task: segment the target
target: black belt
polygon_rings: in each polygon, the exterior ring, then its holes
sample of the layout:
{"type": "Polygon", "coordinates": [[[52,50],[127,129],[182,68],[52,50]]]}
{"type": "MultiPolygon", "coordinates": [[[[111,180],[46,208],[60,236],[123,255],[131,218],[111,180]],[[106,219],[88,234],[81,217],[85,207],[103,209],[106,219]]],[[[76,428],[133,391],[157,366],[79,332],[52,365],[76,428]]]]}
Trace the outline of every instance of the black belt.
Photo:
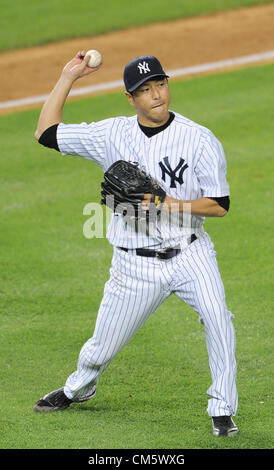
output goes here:
{"type": "MultiPolygon", "coordinates": [[[[175,247],[171,248],[167,248],[166,250],[158,251],[147,249],[141,248],[137,248],[135,253],[139,256],[152,257],[157,257],[161,259],[169,259],[173,257],[178,255],[181,251],[182,250],[178,247],[175,247]]],[[[189,243],[190,243],[194,242],[197,238],[195,234],[192,234],[190,238],[189,243]]],[[[118,247],[122,250],[126,252],[130,251],[129,249],[122,247],[118,247]]]]}

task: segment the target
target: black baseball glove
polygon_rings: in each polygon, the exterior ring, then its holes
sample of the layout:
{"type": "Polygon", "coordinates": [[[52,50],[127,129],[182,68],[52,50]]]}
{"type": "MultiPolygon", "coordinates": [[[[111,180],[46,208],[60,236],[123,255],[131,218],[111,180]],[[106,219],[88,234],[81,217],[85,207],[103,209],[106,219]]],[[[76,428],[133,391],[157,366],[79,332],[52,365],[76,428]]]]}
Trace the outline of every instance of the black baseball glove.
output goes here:
{"type": "Polygon", "coordinates": [[[104,181],[101,183],[102,189],[101,193],[102,197],[101,204],[105,204],[115,212],[137,219],[150,217],[157,214],[160,209],[161,203],[165,200],[166,194],[164,190],[149,176],[144,172],[138,168],[138,163],[134,163],[121,160],[118,160],[110,166],[104,175],[104,181]],[[142,210],[141,203],[147,193],[153,194],[152,196],[148,211],[142,210]]]}

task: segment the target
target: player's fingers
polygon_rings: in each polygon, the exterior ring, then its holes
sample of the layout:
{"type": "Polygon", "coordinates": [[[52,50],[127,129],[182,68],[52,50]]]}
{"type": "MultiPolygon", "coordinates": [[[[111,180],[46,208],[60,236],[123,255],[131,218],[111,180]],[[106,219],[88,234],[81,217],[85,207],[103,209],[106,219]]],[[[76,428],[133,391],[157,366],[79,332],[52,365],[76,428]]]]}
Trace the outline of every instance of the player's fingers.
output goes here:
{"type": "Polygon", "coordinates": [[[90,57],[91,56],[87,55],[84,57],[84,61],[87,66],[90,59],[90,57]]]}
{"type": "Polygon", "coordinates": [[[142,210],[145,210],[143,211],[149,210],[149,206],[152,198],[152,194],[151,193],[147,193],[145,194],[144,195],[144,199],[142,201],[141,206],[142,210]]]}
{"type": "Polygon", "coordinates": [[[76,55],[77,60],[78,59],[81,59],[82,58],[82,54],[81,51],[78,51],[76,55]]]}

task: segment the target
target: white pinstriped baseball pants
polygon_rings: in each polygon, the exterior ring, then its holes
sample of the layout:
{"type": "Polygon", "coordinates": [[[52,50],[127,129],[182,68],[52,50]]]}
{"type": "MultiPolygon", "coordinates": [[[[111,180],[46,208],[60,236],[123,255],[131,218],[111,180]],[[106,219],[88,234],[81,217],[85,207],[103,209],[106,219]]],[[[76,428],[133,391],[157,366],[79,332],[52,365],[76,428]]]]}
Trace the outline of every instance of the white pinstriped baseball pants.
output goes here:
{"type": "Polygon", "coordinates": [[[237,410],[235,343],[235,334],[232,322],[233,316],[226,306],[224,289],[216,259],[216,255],[209,237],[206,233],[190,245],[179,255],[169,260],[137,256],[115,248],[110,271],[110,279],[105,283],[104,295],[99,310],[93,336],[85,343],[80,352],[77,370],[68,377],[64,389],[66,395],[75,401],[81,401],[93,394],[100,376],[117,354],[129,341],[150,316],[172,292],[189,305],[198,313],[200,322],[204,324],[212,383],[207,392],[209,396],[207,412],[210,416],[235,415],[237,410]]]}

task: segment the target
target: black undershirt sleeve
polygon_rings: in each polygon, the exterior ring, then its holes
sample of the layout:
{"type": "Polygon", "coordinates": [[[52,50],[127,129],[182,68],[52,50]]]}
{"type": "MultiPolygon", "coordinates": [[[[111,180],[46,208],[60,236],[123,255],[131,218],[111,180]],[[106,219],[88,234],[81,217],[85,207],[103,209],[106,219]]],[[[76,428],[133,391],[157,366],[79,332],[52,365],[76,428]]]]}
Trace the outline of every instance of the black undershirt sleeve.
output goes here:
{"type": "Polygon", "coordinates": [[[224,196],[226,197],[211,197],[209,198],[214,200],[222,207],[228,212],[230,205],[230,197],[228,196],[224,196]]]}
{"type": "Polygon", "coordinates": [[[57,130],[58,124],[55,124],[44,131],[40,137],[38,141],[38,142],[44,146],[55,149],[55,150],[60,151],[58,146],[57,139],[57,130]]]}

